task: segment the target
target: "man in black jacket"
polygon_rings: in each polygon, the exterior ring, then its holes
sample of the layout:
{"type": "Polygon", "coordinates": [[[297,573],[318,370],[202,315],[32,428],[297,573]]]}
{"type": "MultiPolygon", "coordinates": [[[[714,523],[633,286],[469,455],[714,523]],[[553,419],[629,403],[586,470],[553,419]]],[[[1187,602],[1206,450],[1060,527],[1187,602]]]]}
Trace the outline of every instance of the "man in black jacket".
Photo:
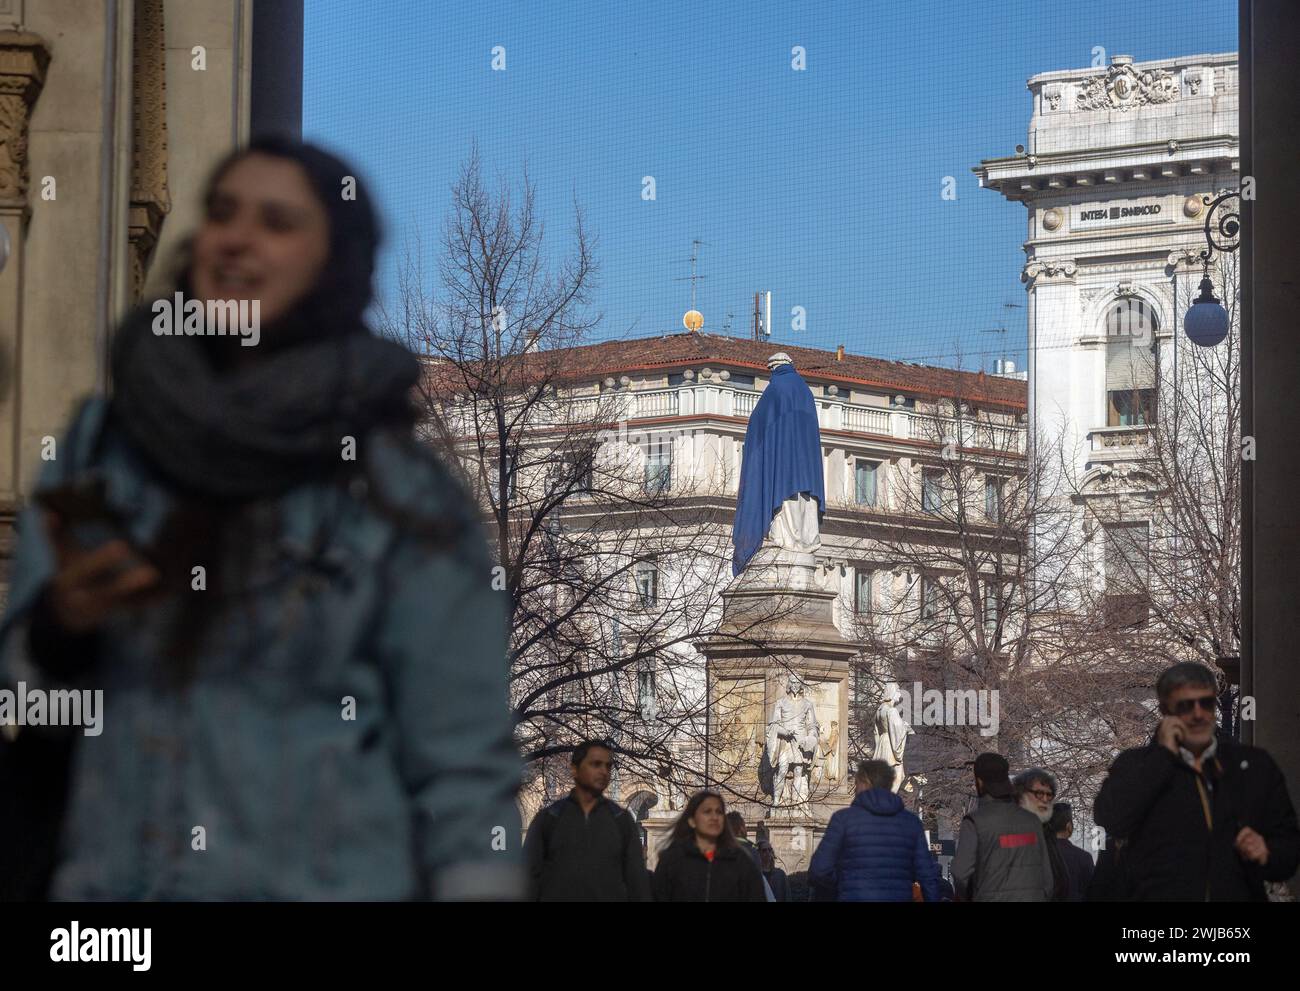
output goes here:
{"type": "Polygon", "coordinates": [[[1266,900],[1264,881],[1284,881],[1294,873],[1300,860],[1300,831],[1281,771],[1265,751],[1216,736],[1217,679],[1208,667],[1191,662],[1174,665],[1162,674],[1156,687],[1162,717],[1150,745],[1122,752],[1112,765],[1094,805],[1095,820],[1117,843],[1116,865],[1123,898],[1140,901],[1229,901],[1266,900]]]}
{"type": "Polygon", "coordinates": [[[1094,872],[1094,859],[1084,850],[1070,842],[1074,829],[1071,803],[1059,802],[1054,805],[1047,829],[1060,854],[1067,876],[1067,890],[1065,900],[1071,902],[1080,902],[1084,900],[1094,872]]]}
{"type": "Polygon", "coordinates": [[[602,795],[611,780],[612,750],[608,742],[592,740],[581,743],[574,751],[571,759],[574,787],[568,796],[539,811],[528,828],[524,845],[534,899],[542,901],[651,901],[650,884],[637,825],[628,811],[602,795]]]}

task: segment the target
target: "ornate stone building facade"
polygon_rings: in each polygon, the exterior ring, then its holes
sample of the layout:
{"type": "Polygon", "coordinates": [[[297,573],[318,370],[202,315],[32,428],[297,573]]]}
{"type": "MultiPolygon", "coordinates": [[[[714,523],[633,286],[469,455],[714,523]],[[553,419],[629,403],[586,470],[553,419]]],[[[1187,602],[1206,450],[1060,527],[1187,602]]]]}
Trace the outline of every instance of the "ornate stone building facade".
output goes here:
{"type": "MultiPolygon", "coordinates": [[[[1118,54],[1104,67],[1044,72],[1027,80],[1034,99],[1027,144],[1013,156],[984,160],[974,170],[982,184],[1027,208],[1026,264],[1021,274],[1027,293],[1030,437],[1063,452],[1082,523],[1101,517],[1123,520],[1122,526],[1143,527],[1150,517],[1158,486],[1148,467],[1159,416],[1156,400],[1191,345],[1181,336],[1182,315],[1200,278],[1207,199],[1239,185],[1238,65],[1235,52],[1139,62],[1118,54]]],[[[1098,548],[1098,580],[1108,583],[1106,562],[1124,555],[1098,548]]],[[[1099,544],[1110,539],[1103,526],[1095,536],[1099,544]]]]}
{"type": "MultiPolygon", "coordinates": [[[[1026,292],[1031,459],[1058,465],[1062,517],[1071,519],[1082,554],[1054,563],[1052,549],[1062,537],[1031,532],[1035,572],[1062,588],[1061,605],[1079,615],[1099,609],[1123,664],[1197,658],[1218,663],[1196,596],[1235,609],[1238,589],[1231,573],[1215,588],[1179,576],[1213,572],[1212,561],[1196,562],[1189,526],[1223,539],[1229,559],[1241,545],[1235,494],[1241,471],[1219,457],[1216,471],[1199,475],[1194,455],[1179,468],[1179,450],[1235,451],[1232,358],[1208,358],[1183,335],[1183,315],[1198,290],[1210,201],[1239,187],[1239,68],[1236,52],[1138,62],[1118,54],[1105,66],[1044,72],[1026,81],[1034,101],[1026,143],[1012,156],[986,159],[973,169],[981,184],[1026,207],[1025,263],[1021,276],[1026,292]],[[1222,362],[1223,379],[1202,394],[1188,388],[1196,362],[1222,362]]],[[[1091,800],[1076,804],[1076,842],[1095,850],[1101,834],[1089,826],[1091,800]]],[[[1093,794],[1100,780],[1074,782],[1086,795],[1093,794]]],[[[1224,296],[1224,271],[1214,271],[1214,282],[1224,296]]]]}

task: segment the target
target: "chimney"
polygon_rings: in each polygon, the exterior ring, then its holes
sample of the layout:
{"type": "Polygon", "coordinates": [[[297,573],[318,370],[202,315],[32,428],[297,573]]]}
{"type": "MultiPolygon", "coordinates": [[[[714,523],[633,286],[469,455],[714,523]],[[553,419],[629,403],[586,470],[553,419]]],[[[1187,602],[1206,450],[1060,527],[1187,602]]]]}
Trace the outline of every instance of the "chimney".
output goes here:
{"type": "Polygon", "coordinates": [[[837,347],[835,360],[838,362],[842,362],[844,357],[845,349],[845,345],[840,343],[837,347]]]}
{"type": "Polygon", "coordinates": [[[1005,374],[1010,375],[1014,374],[1016,371],[1016,366],[1014,362],[1007,359],[1004,363],[1004,370],[1005,374]]]}

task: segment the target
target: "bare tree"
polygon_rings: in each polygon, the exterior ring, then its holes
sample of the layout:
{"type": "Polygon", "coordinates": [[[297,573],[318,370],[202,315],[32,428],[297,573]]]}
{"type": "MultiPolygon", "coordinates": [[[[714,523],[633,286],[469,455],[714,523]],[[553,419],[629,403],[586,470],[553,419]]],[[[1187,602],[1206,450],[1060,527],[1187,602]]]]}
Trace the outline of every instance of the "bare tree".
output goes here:
{"type": "MultiPolygon", "coordinates": [[[[1129,584],[1154,628],[1147,645],[1158,650],[1166,661],[1199,660],[1212,666],[1220,659],[1239,656],[1241,632],[1240,598],[1241,486],[1243,456],[1254,456],[1249,447],[1243,448],[1241,430],[1239,303],[1240,283],[1237,257],[1220,254],[1212,278],[1229,318],[1229,335],[1215,347],[1200,347],[1176,334],[1171,338],[1167,361],[1159,368],[1157,414],[1135,466],[1151,478],[1155,495],[1147,515],[1148,529],[1133,528],[1140,538],[1128,541],[1108,563],[1122,570],[1121,580],[1129,584]]],[[[1183,279],[1174,298],[1174,312],[1184,312],[1192,303],[1196,285],[1183,279]]],[[[1100,502],[1092,514],[1101,527],[1120,527],[1126,522],[1100,502]]]]}
{"type": "Polygon", "coordinates": [[[1087,608],[1090,573],[1087,541],[1058,464],[1064,459],[1053,438],[1038,437],[1027,460],[1023,432],[1009,415],[959,397],[925,403],[924,431],[931,448],[896,462],[879,507],[866,510],[868,536],[854,550],[856,571],[870,574],[851,598],[852,627],[863,649],[857,665],[852,741],[855,757],[870,757],[875,740],[874,718],[887,681],[901,686],[913,708],[905,718],[924,717],[908,745],[904,793],[932,824],[954,827],[971,802],[971,765],[976,754],[990,750],[1004,753],[1015,767],[1048,765],[1062,781],[1062,796],[1088,808],[1098,779],[1119,749],[1139,741],[1144,725],[1140,690],[1151,683],[1148,659],[1124,649],[1102,615],[1087,608]]]}
{"type": "Polygon", "coordinates": [[[547,252],[531,183],[487,189],[475,151],[454,184],[437,263],[437,285],[428,285],[418,247],[408,247],[399,276],[396,306],[381,314],[384,327],[427,362],[420,393],[425,434],[457,471],[481,509],[496,563],[491,579],[509,602],[511,692],[518,740],[536,789],[546,794],[567,786],[567,753],[584,737],[613,740],[624,781],[668,780],[681,791],[702,781],[706,719],[703,665],[693,645],[714,631],[720,617],[716,591],[730,577],[730,518],[700,494],[727,489],[726,477],[698,479],[681,434],[665,428],[628,431],[637,414],[637,393],[580,363],[600,318],[588,314],[596,268],[591,240],[576,204],[571,253],[556,263],[547,252]]]}

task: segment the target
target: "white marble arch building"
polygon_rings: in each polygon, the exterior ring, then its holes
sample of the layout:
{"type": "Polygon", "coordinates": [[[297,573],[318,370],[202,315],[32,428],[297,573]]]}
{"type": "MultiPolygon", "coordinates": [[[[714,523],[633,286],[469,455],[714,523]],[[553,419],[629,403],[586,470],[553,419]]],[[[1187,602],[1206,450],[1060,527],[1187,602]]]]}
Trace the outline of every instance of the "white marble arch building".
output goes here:
{"type": "Polygon", "coordinates": [[[1023,152],[984,160],[973,169],[981,184],[1026,207],[1025,269],[1029,388],[1030,438],[1060,437],[1085,498],[1117,499],[1124,515],[1139,519],[1152,496],[1141,462],[1154,414],[1144,407],[1141,393],[1189,344],[1182,336],[1182,312],[1202,274],[1198,252],[1204,247],[1205,197],[1239,185],[1237,53],[1221,53],[1139,62],[1116,54],[1107,66],[1042,72],[1027,80],[1034,106],[1023,152]],[[1143,333],[1124,342],[1123,329],[1147,326],[1145,354],[1137,349],[1143,333]]]}

